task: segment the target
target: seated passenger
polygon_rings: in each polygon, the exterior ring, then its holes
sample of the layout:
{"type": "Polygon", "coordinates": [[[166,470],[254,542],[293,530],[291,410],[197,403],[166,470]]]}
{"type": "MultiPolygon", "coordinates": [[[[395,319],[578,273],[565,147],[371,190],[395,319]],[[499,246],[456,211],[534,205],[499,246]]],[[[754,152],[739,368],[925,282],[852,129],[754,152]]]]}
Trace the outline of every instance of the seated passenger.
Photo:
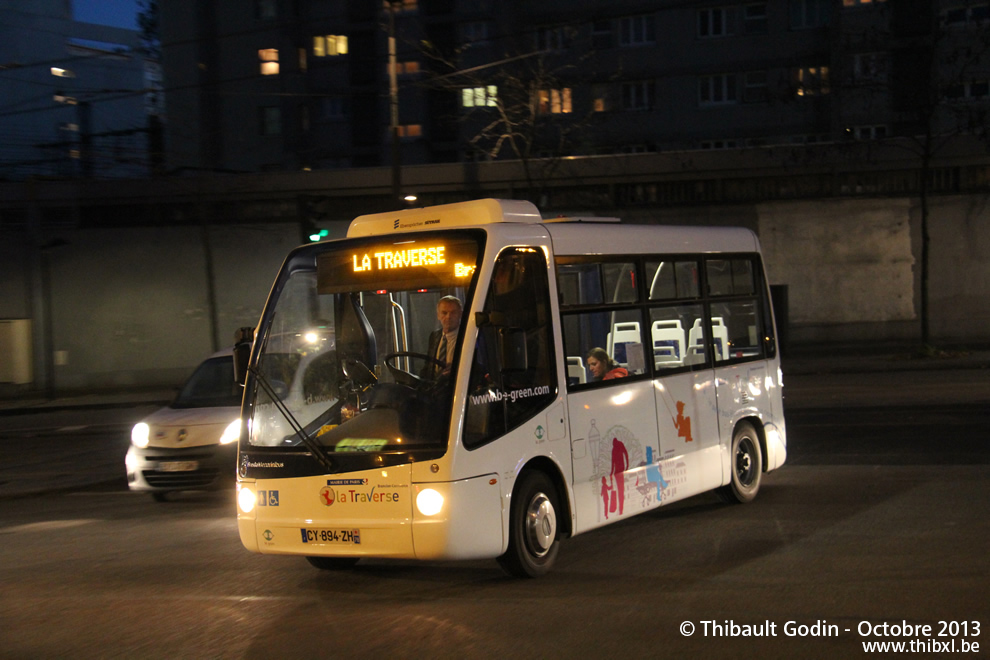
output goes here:
{"type": "Polygon", "coordinates": [[[590,350],[587,357],[587,365],[592,375],[594,381],[609,380],[628,376],[628,372],[625,368],[618,365],[610,358],[604,349],[596,347],[590,350]]]}

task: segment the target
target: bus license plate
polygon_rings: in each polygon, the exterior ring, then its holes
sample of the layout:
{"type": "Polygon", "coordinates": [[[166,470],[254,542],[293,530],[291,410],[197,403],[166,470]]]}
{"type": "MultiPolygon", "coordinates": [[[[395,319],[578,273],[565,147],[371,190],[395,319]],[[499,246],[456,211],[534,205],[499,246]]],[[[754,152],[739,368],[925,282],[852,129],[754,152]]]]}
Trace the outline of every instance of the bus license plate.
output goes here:
{"type": "Polygon", "coordinates": [[[162,462],[158,464],[158,469],[163,472],[183,472],[194,471],[198,469],[198,461],[171,461],[169,462],[162,462]]]}
{"type": "Polygon", "coordinates": [[[360,544],[360,530],[356,529],[323,529],[301,528],[301,537],[304,544],[308,543],[319,544],[360,544]]]}

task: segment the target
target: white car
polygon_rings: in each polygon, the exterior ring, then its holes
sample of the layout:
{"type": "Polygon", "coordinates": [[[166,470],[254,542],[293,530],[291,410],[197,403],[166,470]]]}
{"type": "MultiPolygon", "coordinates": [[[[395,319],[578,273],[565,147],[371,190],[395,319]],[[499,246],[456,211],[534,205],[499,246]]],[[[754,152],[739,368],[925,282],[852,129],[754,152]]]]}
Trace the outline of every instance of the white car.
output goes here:
{"type": "Polygon", "coordinates": [[[168,493],[175,491],[213,489],[228,481],[232,484],[236,468],[236,453],[240,424],[239,418],[242,387],[234,382],[232,352],[228,350],[216,353],[199,365],[183,386],[175,400],[168,406],[157,411],[134,426],[131,435],[131,443],[125,461],[129,488],[133,491],[150,492],[157,501],[166,501],[168,493]]]}

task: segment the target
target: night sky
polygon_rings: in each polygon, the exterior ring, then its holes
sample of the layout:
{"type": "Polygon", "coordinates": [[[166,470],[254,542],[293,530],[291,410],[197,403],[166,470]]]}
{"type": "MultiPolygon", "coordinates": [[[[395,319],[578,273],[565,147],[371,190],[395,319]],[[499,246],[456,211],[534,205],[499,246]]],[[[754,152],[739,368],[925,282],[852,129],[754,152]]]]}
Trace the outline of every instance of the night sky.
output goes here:
{"type": "Polygon", "coordinates": [[[138,29],[136,16],[141,9],[137,0],[72,0],[74,19],[78,21],[131,29],[138,29]]]}

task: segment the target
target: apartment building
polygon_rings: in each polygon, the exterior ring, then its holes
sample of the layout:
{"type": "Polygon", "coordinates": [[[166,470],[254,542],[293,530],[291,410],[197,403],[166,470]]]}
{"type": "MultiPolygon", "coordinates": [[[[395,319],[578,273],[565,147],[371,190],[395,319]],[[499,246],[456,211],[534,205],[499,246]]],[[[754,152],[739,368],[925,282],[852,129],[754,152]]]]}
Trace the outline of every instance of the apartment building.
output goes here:
{"type": "Polygon", "coordinates": [[[231,172],[324,169],[505,159],[722,149],[837,142],[979,130],[988,103],[990,3],[980,0],[783,0],[724,2],[677,0],[545,0],[539,4],[514,0],[394,0],[376,4],[362,0],[252,0],[249,12],[236,0],[201,0],[195,3],[162,3],[162,29],[169,123],[167,142],[169,168],[231,172]]]}
{"type": "Polygon", "coordinates": [[[111,178],[148,176],[150,164],[149,117],[161,113],[149,91],[155,85],[154,65],[142,52],[139,32],[73,21],[70,2],[66,0],[34,0],[30,2],[0,1],[0,180],[21,180],[29,178],[111,178]]]}

